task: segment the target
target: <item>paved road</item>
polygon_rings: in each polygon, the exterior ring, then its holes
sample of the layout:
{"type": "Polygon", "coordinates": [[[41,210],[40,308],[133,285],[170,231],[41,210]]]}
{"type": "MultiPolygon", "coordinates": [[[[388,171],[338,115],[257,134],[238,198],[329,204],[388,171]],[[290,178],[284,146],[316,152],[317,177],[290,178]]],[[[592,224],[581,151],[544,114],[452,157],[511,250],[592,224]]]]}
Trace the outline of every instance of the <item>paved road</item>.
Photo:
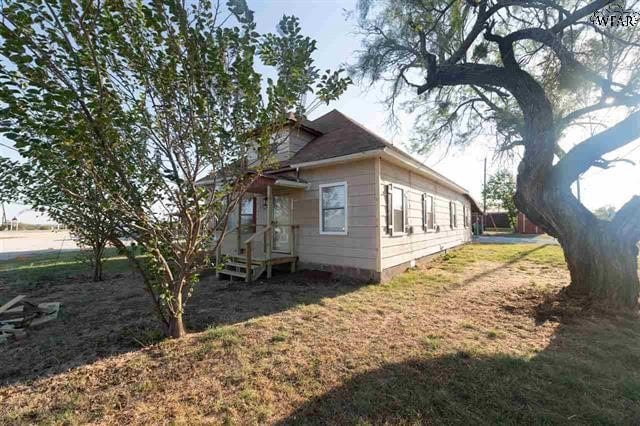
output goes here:
{"type": "Polygon", "coordinates": [[[495,236],[489,235],[484,235],[480,236],[473,236],[473,242],[495,244],[553,244],[557,245],[559,243],[556,239],[546,235],[541,236],[521,237],[495,236]]]}
{"type": "Polygon", "coordinates": [[[0,260],[6,260],[24,256],[31,256],[43,253],[72,250],[76,250],[79,248],[72,239],[67,231],[54,232],[52,231],[2,231],[0,234],[0,260]]]}

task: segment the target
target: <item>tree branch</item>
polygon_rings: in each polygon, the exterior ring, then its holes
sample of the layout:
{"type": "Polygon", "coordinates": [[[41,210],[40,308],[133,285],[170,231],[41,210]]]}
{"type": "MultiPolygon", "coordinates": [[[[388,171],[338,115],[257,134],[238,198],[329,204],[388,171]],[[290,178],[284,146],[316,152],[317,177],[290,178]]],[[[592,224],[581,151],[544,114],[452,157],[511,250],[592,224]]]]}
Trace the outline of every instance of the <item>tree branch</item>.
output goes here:
{"type": "Polygon", "coordinates": [[[632,238],[631,239],[634,244],[640,239],[640,195],[635,195],[617,212],[612,222],[615,231],[621,238],[626,239],[632,238]]]}
{"type": "MultiPolygon", "coordinates": [[[[505,42],[511,44],[517,41],[524,40],[532,40],[541,43],[554,51],[561,63],[563,72],[574,72],[591,81],[602,88],[605,93],[616,97],[625,96],[618,92],[612,92],[612,86],[624,87],[622,84],[616,83],[601,76],[575,59],[574,55],[563,45],[559,37],[551,31],[538,28],[529,28],[522,30],[516,31],[503,38],[505,42]]],[[[501,53],[503,48],[501,44],[501,53]]]]}
{"type": "Polygon", "coordinates": [[[575,120],[585,114],[586,114],[604,109],[619,106],[634,106],[640,104],[640,95],[635,96],[619,97],[614,99],[612,103],[607,103],[604,99],[594,104],[573,111],[556,121],[556,130],[558,133],[563,130],[575,120]]]}
{"type": "Polygon", "coordinates": [[[616,125],[605,130],[587,139],[576,146],[572,149],[554,166],[554,171],[562,184],[569,185],[574,182],[579,175],[585,172],[604,155],[628,144],[640,137],[640,110],[633,113],[616,125]]]}
{"type": "Polygon", "coordinates": [[[552,27],[550,31],[554,33],[558,33],[567,27],[575,24],[578,20],[583,18],[604,7],[613,2],[615,0],[596,0],[571,14],[567,18],[562,20],[552,27]]]}

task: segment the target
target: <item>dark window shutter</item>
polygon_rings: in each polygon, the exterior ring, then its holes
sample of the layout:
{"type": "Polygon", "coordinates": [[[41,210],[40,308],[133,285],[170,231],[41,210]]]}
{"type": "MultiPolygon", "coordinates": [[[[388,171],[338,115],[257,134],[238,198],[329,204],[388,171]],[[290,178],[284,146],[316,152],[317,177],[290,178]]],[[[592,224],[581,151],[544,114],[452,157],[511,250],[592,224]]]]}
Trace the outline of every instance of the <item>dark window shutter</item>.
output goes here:
{"type": "Polygon", "coordinates": [[[408,205],[408,196],[406,192],[407,191],[403,191],[404,198],[403,203],[403,212],[404,228],[404,232],[407,233],[409,232],[409,227],[408,210],[409,212],[408,205]]]}
{"type": "Polygon", "coordinates": [[[466,205],[463,204],[463,226],[466,228],[468,226],[467,221],[467,212],[466,205]]]}
{"type": "Polygon", "coordinates": [[[392,235],[393,231],[393,191],[392,184],[386,184],[386,212],[387,220],[386,224],[387,224],[386,230],[387,234],[392,235]]]}
{"type": "Polygon", "coordinates": [[[436,200],[435,196],[432,196],[431,200],[432,204],[433,226],[433,228],[436,229],[437,225],[437,220],[436,222],[437,217],[436,212],[436,200]]]}
{"type": "Polygon", "coordinates": [[[427,226],[427,195],[423,193],[422,196],[422,226],[423,230],[426,230],[427,226]]]}
{"type": "Polygon", "coordinates": [[[454,215],[453,210],[453,203],[451,200],[449,203],[450,222],[450,228],[453,228],[453,219],[454,215]]]}

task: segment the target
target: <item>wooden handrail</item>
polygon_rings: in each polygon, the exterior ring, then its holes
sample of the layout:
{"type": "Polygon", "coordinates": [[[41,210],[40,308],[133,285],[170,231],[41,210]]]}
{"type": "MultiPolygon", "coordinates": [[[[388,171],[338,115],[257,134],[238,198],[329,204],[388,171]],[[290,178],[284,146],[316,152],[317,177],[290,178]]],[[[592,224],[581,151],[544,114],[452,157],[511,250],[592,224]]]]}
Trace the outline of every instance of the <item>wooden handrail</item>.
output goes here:
{"type": "Polygon", "coordinates": [[[258,236],[263,234],[271,230],[272,226],[268,225],[263,229],[255,233],[249,238],[244,242],[245,246],[245,250],[246,262],[245,266],[246,274],[246,282],[251,282],[253,278],[252,276],[253,272],[252,265],[253,264],[252,257],[252,243],[254,239],[258,236]]]}
{"type": "Polygon", "coordinates": [[[239,226],[237,225],[232,228],[228,229],[223,230],[225,231],[219,230],[221,231],[214,231],[216,232],[220,232],[229,233],[233,232],[237,230],[239,226]]]}
{"type": "Polygon", "coordinates": [[[265,228],[255,233],[250,237],[246,240],[244,242],[245,246],[247,244],[249,244],[258,236],[263,234],[272,228],[272,226],[270,225],[256,225],[259,226],[265,226],[265,228]]]}
{"type": "MultiPolygon", "coordinates": [[[[252,244],[255,239],[260,236],[266,234],[268,235],[266,243],[266,259],[268,271],[268,276],[270,279],[270,272],[272,249],[271,245],[273,236],[272,233],[274,227],[273,223],[268,225],[255,225],[258,226],[264,226],[264,228],[256,232],[244,241],[245,251],[245,259],[246,281],[251,282],[253,278],[253,255],[252,244]]],[[[281,225],[279,224],[275,226],[290,227],[292,231],[290,238],[290,251],[291,255],[295,256],[297,255],[296,250],[295,238],[296,233],[295,230],[299,228],[299,225],[281,225]]],[[[295,272],[295,262],[292,266],[292,272],[295,272]]]]}

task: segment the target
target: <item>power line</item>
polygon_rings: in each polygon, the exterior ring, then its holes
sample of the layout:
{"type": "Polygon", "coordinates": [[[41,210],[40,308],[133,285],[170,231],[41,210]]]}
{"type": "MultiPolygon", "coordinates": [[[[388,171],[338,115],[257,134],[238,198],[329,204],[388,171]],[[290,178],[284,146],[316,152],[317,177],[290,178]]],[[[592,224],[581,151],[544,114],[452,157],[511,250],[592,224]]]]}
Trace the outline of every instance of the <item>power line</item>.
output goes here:
{"type": "Polygon", "coordinates": [[[6,148],[10,149],[14,151],[19,152],[16,148],[13,147],[0,142],[0,146],[2,146],[6,148]]]}

